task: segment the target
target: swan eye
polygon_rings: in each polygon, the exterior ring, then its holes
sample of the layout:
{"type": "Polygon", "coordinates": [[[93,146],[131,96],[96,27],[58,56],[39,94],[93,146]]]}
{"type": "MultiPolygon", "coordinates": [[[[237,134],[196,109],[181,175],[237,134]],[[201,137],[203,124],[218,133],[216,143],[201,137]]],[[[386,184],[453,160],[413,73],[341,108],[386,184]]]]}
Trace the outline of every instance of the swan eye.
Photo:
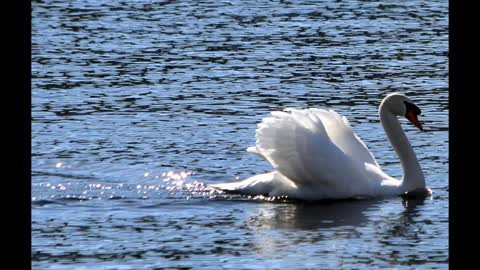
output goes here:
{"type": "Polygon", "coordinates": [[[407,114],[412,111],[416,115],[421,115],[421,111],[419,107],[418,107],[414,104],[407,101],[404,101],[404,103],[406,107],[406,114],[407,114]]]}

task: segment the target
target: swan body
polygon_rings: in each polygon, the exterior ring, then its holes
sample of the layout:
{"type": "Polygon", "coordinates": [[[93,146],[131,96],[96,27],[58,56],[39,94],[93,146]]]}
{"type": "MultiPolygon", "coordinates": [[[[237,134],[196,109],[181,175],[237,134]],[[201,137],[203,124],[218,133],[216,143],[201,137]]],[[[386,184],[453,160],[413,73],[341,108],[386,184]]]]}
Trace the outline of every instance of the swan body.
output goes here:
{"type": "Polygon", "coordinates": [[[402,165],[403,175],[402,179],[396,179],[384,173],[373,156],[364,143],[353,131],[347,119],[333,110],[311,108],[302,110],[292,109],[273,112],[259,123],[256,132],[256,146],[247,148],[248,152],[255,154],[269,162],[274,167],[272,172],[260,174],[237,182],[210,185],[212,188],[247,195],[286,196],[290,198],[309,200],[355,198],[402,195],[408,192],[422,193],[426,190],[424,176],[415,154],[398,120],[397,116],[404,116],[422,131],[422,127],[417,117],[421,111],[405,94],[393,93],[384,98],[379,109],[380,121],[402,165]]]}

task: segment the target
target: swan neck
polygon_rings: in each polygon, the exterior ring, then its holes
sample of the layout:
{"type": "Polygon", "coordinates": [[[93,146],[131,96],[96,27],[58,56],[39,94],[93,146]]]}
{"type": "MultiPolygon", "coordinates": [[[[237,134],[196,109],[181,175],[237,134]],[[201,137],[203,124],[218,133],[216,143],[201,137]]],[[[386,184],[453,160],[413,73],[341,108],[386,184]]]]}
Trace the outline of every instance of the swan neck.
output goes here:
{"type": "Polygon", "coordinates": [[[397,118],[393,113],[389,111],[387,106],[380,106],[380,119],[389,140],[393,148],[401,163],[403,174],[401,184],[404,192],[411,191],[420,188],[425,188],[425,182],[423,173],[413,149],[408,139],[397,118]]]}

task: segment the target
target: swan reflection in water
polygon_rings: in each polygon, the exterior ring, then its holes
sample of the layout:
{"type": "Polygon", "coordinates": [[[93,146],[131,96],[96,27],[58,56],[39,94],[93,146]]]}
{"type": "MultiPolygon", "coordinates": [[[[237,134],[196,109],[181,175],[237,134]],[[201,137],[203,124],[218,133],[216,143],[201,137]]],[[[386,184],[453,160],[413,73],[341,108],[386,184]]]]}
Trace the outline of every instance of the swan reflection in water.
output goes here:
{"type": "MultiPolygon", "coordinates": [[[[263,254],[271,254],[276,251],[280,252],[305,243],[314,243],[331,247],[331,252],[339,252],[343,250],[347,250],[351,240],[376,242],[384,251],[389,250],[396,245],[398,246],[398,237],[402,237],[409,242],[418,232],[418,228],[415,224],[415,217],[420,215],[425,198],[396,198],[382,198],[366,200],[350,200],[308,203],[307,202],[280,204],[265,203],[251,213],[246,222],[248,227],[255,232],[255,242],[256,250],[263,254]]],[[[378,253],[379,259],[386,255],[378,253]]]]}
{"type": "MultiPolygon", "coordinates": [[[[391,207],[391,203],[398,204],[398,198],[392,198],[388,199],[382,198],[374,198],[367,200],[340,200],[309,202],[299,202],[283,204],[263,204],[253,215],[248,222],[252,226],[270,229],[289,229],[310,230],[334,228],[344,226],[348,226],[357,227],[366,225],[369,221],[367,214],[372,213],[386,207],[391,207]]],[[[418,214],[417,207],[423,205],[426,198],[401,198],[404,209],[399,217],[412,221],[412,217],[418,214]]]]}
{"type": "Polygon", "coordinates": [[[336,201],[314,202],[305,202],[281,204],[263,204],[249,221],[249,225],[270,229],[288,229],[311,230],[340,227],[341,226],[361,226],[368,221],[365,212],[379,204],[382,200],[374,199],[372,200],[348,200],[336,201]]]}

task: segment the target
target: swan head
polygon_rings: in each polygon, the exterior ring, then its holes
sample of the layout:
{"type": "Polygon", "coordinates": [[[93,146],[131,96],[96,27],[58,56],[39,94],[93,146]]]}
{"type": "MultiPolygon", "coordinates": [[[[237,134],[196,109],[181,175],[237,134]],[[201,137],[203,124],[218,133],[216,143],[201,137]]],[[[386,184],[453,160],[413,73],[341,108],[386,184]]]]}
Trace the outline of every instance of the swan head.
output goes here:
{"type": "Polygon", "coordinates": [[[419,107],[412,101],[408,97],[403,94],[397,93],[393,93],[385,97],[380,106],[380,110],[385,109],[395,116],[403,116],[411,122],[415,126],[421,131],[423,131],[423,128],[421,124],[418,119],[418,115],[421,115],[421,111],[419,107]]]}

